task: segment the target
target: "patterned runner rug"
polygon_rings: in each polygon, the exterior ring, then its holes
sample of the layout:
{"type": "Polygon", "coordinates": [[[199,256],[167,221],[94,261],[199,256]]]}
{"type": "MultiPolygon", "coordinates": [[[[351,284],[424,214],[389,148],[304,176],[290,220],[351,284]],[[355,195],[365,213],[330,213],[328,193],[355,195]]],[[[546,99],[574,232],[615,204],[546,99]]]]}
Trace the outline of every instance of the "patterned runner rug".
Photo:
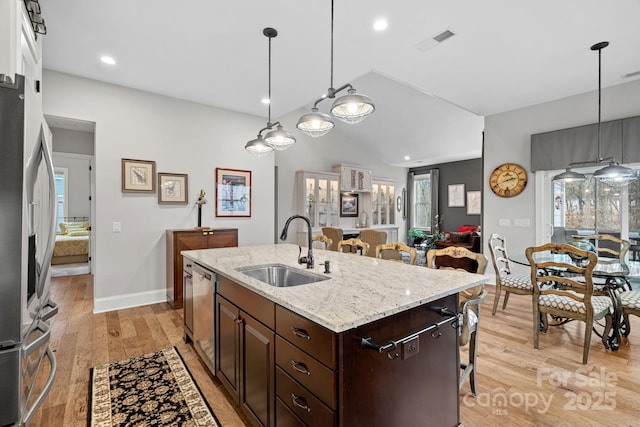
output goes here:
{"type": "Polygon", "coordinates": [[[90,372],[89,393],[90,398],[88,426],[167,426],[220,427],[219,422],[204,399],[175,347],[153,353],[92,368],[90,372]]]}

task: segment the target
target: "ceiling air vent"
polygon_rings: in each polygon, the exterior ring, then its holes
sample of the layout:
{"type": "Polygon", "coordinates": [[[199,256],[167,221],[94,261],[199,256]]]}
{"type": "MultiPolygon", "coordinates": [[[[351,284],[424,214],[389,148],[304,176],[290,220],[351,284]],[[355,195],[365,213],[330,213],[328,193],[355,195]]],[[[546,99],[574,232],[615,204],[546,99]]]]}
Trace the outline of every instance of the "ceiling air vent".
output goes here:
{"type": "Polygon", "coordinates": [[[414,45],[415,48],[423,52],[425,52],[434,47],[438,45],[444,41],[454,36],[456,34],[448,29],[446,29],[431,37],[421,41],[414,45]]]}
{"type": "Polygon", "coordinates": [[[446,30],[442,32],[433,37],[433,39],[440,43],[441,43],[446,40],[455,35],[454,33],[449,30],[446,30]]]}

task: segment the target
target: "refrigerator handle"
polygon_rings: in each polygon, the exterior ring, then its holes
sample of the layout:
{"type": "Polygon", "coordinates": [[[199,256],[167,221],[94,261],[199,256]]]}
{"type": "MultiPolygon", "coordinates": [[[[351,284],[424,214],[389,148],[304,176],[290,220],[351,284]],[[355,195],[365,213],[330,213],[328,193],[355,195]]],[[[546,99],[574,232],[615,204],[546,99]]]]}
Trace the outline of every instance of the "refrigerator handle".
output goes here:
{"type": "Polygon", "coordinates": [[[28,345],[22,348],[22,357],[26,358],[32,353],[40,347],[49,340],[51,332],[49,325],[42,321],[38,321],[36,328],[37,329],[44,333],[34,341],[28,345]]]}
{"type": "Polygon", "coordinates": [[[54,250],[57,218],[56,211],[56,198],[55,173],[52,160],[47,141],[44,127],[41,123],[40,132],[40,141],[48,174],[48,178],[50,190],[54,197],[49,198],[48,214],[49,224],[49,233],[43,261],[42,272],[40,277],[41,283],[38,289],[42,290],[47,279],[49,269],[54,250]]]}
{"type": "Polygon", "coordinates": [[[31,418],[36,412],[48,394],[53,384],[56,370],[57,364],[56,360],[51,348],[48,348],[46,354],[49,359],[50,363],[50,373],[48,378],[40,394],[36,399],[31,407],[27,409],[23,418],[23,424],[27,426],[31,418]]]}
{"type": "Polygon", "coordinates": [[[54,300],[49,299],[47,303],[42,307],[41,312],[42,313],[41,317],[42,321],[47,321],[58,313],[58,304],[53,301],[54,300]],[[49,309],[48,311],[44,312],[44,310],[46,310],[49,309]]]}

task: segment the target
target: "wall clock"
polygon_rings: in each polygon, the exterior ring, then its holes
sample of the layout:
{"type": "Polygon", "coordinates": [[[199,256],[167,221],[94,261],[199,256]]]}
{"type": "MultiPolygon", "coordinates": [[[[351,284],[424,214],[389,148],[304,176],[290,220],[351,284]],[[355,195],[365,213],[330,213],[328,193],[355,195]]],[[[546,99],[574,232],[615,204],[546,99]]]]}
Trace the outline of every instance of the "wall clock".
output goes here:
{"type": "Polygon", "coordinates": [[[493,170],[490,176],[490,186],[493,192],[498,196],[507,198],[516,196],[522,192],[526,186],[528,177],[526,171],[522,166],[512,163],[504,163],[493,170]]]}

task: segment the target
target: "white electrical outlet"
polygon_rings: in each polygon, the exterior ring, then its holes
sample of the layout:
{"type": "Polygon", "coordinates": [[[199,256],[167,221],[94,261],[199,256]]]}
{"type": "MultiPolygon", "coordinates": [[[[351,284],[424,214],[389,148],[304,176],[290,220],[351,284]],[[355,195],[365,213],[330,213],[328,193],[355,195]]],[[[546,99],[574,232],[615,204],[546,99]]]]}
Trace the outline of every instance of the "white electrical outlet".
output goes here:
{"type": "Polygon", "coordinates": [[[499,219],[499,226],[502,227],[509,227],[511,226],[511,222],[510,219],[499,219]]]}
{"type": "Polygon", "coordinates": [[[120,233],[121,231],[121,222],[117,221],[116,220],[113,224],[112,229],[113,233],[120,233]]]}

